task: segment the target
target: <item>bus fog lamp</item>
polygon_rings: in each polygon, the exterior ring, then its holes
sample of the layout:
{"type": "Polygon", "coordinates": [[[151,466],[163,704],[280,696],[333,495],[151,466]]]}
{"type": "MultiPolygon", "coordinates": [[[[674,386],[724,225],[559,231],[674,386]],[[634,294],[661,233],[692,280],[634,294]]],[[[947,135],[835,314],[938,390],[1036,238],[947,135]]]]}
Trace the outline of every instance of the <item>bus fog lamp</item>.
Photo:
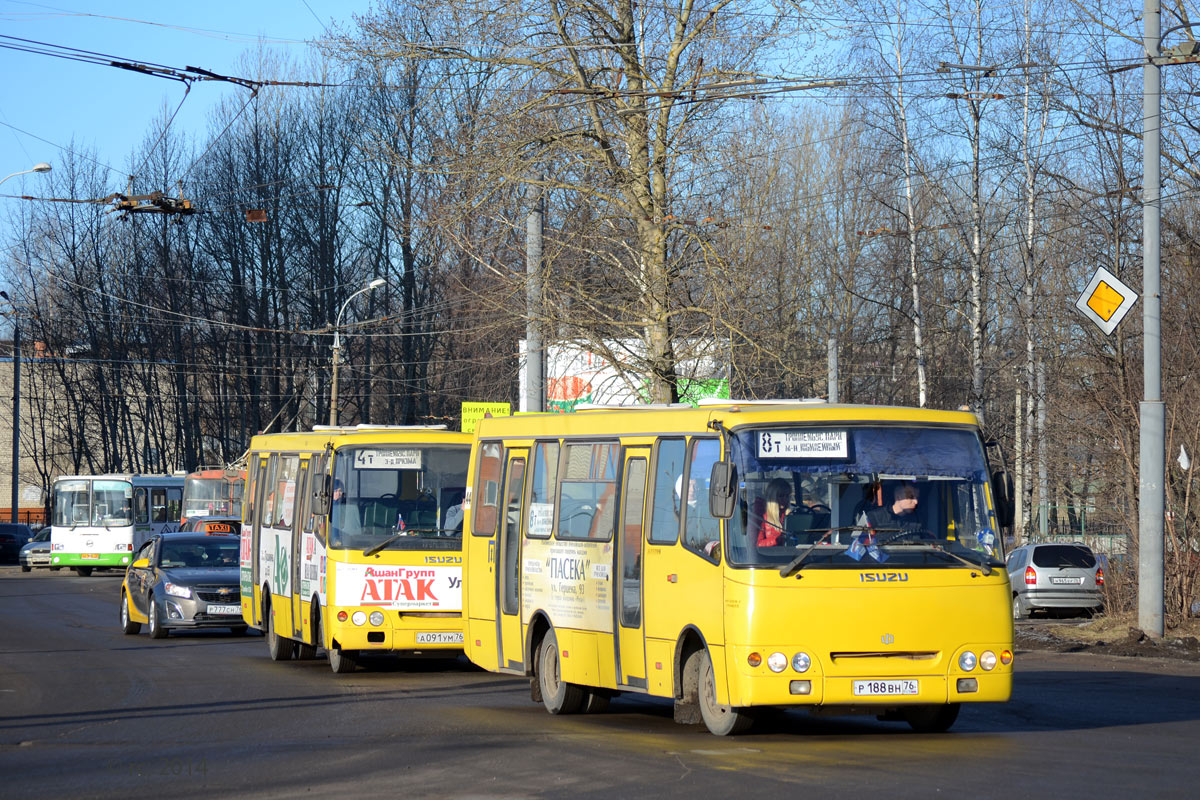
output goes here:
{"type": "Polygon", "coordinates": [[[382,625],[384,621],[384,614],[380,611],[373,611],[369,616],[369,620],[372,626],[378,627],[382,625]]]}
{"type": "Polygon", "coordinates": [[[191,598],[192,594],[191,590],[189,587],[165,581],[164,588],[167,594],[173,596],[183,598],[191,598]]]}
{"type": "Polygon", "coordinates": [[[796,672],[801,673],[807,672],[811,665],[811,658],[806,652],[799,652],[793,655],[791,662],[792,667],[796,672]]]}
{"type": "Polygon", "coordinates": [[[760,654],[756,652],[753,652],[749,654],[747,661],[750,666],[756,668],[762,664],[762,658],[760,654]]]}
{"type": "Polygon", "coordinates": [[[977,679],[973,678],[959,678],[957,681],[957,693],[974,693],[978,691],[977,679]]]}
{"type": "Polygon", "coordinates": [[[811,695],[811,680],[791,680],[789,683],[789,690],[792,695],[811,695]]]}
{"type": "Polygon", "coordinates": [[[362,611],[355,611],[351,618],[354,625],[361,626],[365,624],[367,620],[367,614],[362,611]]]}
{"type": "Polygon", "coordinates": [[[767,663],[769,668],[772,672],[779,673],[786,669],[788,662],[786,655],[780,652],[776,652],[769,655],[767,663]]]}
{"type": "Polygon", "coordinates": [[[977,656],[971,651],[964,651],[960,656],[958,660],[959,666],[963,671],[970,672],[977,666],[977,656]]]}
{"type": "Polygon", "coordinates": [[[980,665],[984,671],[991,671],[996,666],[997,660],[996,654],[992,651],[988,650],[983,652],[980,657],[980,665]]]}

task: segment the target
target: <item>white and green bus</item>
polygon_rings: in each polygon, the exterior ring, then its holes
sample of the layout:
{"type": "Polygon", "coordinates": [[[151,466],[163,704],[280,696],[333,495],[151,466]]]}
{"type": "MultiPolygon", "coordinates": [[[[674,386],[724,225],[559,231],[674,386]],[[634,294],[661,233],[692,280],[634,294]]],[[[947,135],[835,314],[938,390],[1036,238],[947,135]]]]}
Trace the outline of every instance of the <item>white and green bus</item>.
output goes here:
{"type": "Polygon", "coordinates": [[[80,576],[87,576],[96,568],[126,568],[134,553],[152,534],[179,529],[184,477],[163,475],[110,474],[62,476],[53,483],[52,498],[51,568],[72,567],[80,576]]]}

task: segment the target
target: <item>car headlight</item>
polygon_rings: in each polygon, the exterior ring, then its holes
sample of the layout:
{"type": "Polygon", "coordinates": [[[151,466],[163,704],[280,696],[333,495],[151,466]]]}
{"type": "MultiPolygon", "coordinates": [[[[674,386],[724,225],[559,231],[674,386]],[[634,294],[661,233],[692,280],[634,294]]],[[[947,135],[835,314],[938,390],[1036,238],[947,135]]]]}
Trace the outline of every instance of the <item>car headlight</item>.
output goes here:
{"type": "Polygon", "coordinates": [[[169,582],[164,582],[164,588],[167,594],[173,596],[187,599],[191,598],[192,594],[190,587],[169,582]]]}

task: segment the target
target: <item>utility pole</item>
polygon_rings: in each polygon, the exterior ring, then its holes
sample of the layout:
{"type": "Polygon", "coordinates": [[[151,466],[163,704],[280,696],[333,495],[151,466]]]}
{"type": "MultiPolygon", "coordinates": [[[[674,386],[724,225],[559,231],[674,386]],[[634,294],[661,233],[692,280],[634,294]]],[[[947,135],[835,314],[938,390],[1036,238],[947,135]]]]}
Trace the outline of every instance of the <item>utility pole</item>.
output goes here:
{"type": "Polygon", "coordinates": [[[1143,193],[1143,316],[1144,398],[1140,406],[1138,593],[1138,625],[1147,635],[1161,638],[1164,632],[1164,474],[1165,470],[1164,405],[1161,396],[1160,225],[1161,199],[1160,150],[1161,72],[1160,59],[1161,37],[1160,0],[1144,0],[1144,43],[1146,62],[1144,66],[1143,127],[1144,188],[1143,193]]]}
{"type": "Polygon", "coordinates": [[[538,175],[539,193],[532,209],[527,218],[526,308],[527,316],[526,341],[526,395],[525,410],[529,412],[544,412],[544,375],[543,371],[544,347],[541,328],[543,235],[545,193],[540,187],[544,180],[544,175],[538,175]]]}
{"type": "Polygon", "coordinates": [[[20,328],[17,319],[14,315],[13,354],[13,417],[11,494],[11,522],[18,523],[19,505],[20,439],[20,328]]]}

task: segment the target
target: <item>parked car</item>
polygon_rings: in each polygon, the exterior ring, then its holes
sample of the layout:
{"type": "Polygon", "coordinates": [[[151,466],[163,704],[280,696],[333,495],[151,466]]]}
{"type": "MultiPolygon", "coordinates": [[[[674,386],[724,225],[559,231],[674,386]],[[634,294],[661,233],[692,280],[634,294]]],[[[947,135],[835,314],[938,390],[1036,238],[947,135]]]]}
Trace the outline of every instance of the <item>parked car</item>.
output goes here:
{"type": "Polygon", "coordinates": [[[227,626],[236,633],[244,633],[246,628],[241,615],[239,567],[240,537],[227,535],[212,535],[190,532],[173,532],[154,535],[137,551],[127,571],[120,591],[120,619],[124,634],[137,634],[143,624],[148,624],[151,638],[165,638],[171,629],[189,629],[227,626]]]}
{"type": "Polygon", "coordinates": [[[18,523],[0,523],[0,563],[18,563],[20,549],[32,539],[33,532],[29,525],[18,523]]]}
{"type": "Polygon", "coordinates": [[[236,517],[225,515],[207,515],[190,517],[179,529],[186,532],[195,532],[211,534],[228,534],[239,535],[241,530],[241,520],[236,517]]]}
{"type": "Polygon", "coordinates": [[[1015,619],[1029,617],[1036,609],[1058,614],[1092,614],[1103,610],[1104,571],[1093,551],[1082,543],[1036,543],[1016,548],[1009,556],[1007,567],[1012,591],[1013,615],[1015,619]]]}
{"type": "Polygon", "coordinates": [[[19,562],[23,572],[29,572],[34,567],[51,567],[51,545],[50,541],[51,527],[45,526],[35,533],[28,543],[21,548],[19,554],[19,562]]]}

